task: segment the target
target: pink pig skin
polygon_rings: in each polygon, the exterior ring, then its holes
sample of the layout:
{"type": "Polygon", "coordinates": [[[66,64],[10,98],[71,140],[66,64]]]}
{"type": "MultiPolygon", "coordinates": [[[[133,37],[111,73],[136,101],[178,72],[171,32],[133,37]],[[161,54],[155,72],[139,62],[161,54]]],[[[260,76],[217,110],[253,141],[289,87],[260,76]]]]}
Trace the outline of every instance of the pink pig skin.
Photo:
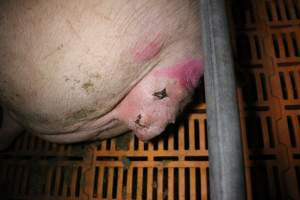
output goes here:
{"type": "Polygon", "coordinates": [[[60,0],[42,1],[28,0],[24,1],[10,0],[0,2],[0,99],[1,105],[6,111],[3,116],[4,121],[0,129],[0,150],[4,148],[24,129],[43,139],[57,143],[71,143],[110,138],[124,133],[132,129],[141,140],[149,140],[163,132],[167,125],[174,122],[177,116],[191,99],[192,94],[203,72],[201,41],[201,28],[199,24],[199,2],[187,0],[132,0],[128,1],[120,0],[109,1],[89,0],[60,0]]]}
{"type": "Polygon", "coordinates": [[[192,94],[192,90],[197,86],[199,80],[203,73],[203,65],[201,59],[188,59],[171,66],[153,70],[150,74],[139,83],[135,87],[126,97],[115,110],[117,118],[127,124],[129,128],[133,130],[139,139],[146,141],[149,140],[162,132],[167,125],[174,122],[179,109],[183,107],[187,103],[186,99],[192,94]],[[154,92],[165,88],[167,95],[163,100],[153,96],[154,92]],[[148,86],[154,83],[153,82],[163,83],[157,88],[152,88],[148,86]]]}
{"type": "Polygon", "coordinates": [[[156,70],[155,75],[160,76],[164,76],[170,78],[177,79],[181,85],[187,89],[194,89],[197,85],[200,77],[203,73],[204,72],[203,63],[201,60],[191,59],[193,60],[188,60],[170,67],[165,68],[157,71],[156,70]]]}
{"type": "Polygon", "coordinates": [[[150,60],[159,54],[162,48],[163,44],[162,40],[160,35],[158,34],[159,35],[152,40],[153,41],[147,42],[143,41],[134,48],[134,51],[133,56],[135,61],[138,62],[144,62],[150,60]]]}

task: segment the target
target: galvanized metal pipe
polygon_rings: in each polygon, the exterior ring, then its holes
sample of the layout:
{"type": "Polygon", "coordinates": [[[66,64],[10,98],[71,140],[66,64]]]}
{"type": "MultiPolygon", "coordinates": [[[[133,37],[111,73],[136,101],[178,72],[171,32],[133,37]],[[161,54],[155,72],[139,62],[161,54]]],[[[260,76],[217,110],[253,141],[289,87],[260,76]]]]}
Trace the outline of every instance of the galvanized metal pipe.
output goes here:
{"type": "Polygon", "coordinates": [[[237,109],[236,91],[233,64],[229,35],[229,30],[226,13],[224,0],[200,0],[200,7],[201,23],[203,38],[203,44],[205,60],[205,86],[207,107],[208,125],[209,164],[210,168],[209,181],[210,179],[210,196],[211,200],[241,200],[245,199],[243,159],[238,108],[237,109]]]}

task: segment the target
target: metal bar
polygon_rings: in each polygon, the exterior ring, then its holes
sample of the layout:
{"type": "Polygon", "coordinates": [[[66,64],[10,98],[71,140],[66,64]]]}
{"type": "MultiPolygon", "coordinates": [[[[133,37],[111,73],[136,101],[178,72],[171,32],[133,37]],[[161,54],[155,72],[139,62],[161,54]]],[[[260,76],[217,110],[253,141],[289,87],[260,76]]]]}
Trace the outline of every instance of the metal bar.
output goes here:
{"type": "Polygon", "coordinates": [[[208,125],[209,164],[210,200],[241,200],[245,199],[244,175],[241,136],[238,110],[237,106],[235,80],[234,75],[232,55],[229,37],[229,32],[224,0],[200,0],[200,7],[201,23],[205,65],[205,86],[207,107],[208,125]]]}

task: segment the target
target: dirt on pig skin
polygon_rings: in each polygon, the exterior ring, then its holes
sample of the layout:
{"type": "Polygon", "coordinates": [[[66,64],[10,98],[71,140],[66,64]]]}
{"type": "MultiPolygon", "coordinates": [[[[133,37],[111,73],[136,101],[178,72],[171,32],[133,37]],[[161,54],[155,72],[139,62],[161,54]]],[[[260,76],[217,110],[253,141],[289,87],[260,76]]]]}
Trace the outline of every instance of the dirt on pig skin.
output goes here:
{"type": "Polygon", "coordinates": [[[46,1],[28,0],[24,1],[12,0],[0,2],[0,103],[8,110],[6,118],[11,118],[10,125],[4,125],[0,130],[0,138],[11,134],[15,130],[4,128],[15,123],[20,125],[24,128],[29,129],[36,135],[50,141],[60,143],[70,143],[109,138],[132,130],[139,139],[146,141],[162,133],[167,125],[174,122],[180,111],[190,100],[194,90],[203,74],[203,59],[201,50],[199,8],[198,1],[194,0],[117,0],[113,1],[107,0],[100,1],[94,0],[58,0],[46,1]]]}

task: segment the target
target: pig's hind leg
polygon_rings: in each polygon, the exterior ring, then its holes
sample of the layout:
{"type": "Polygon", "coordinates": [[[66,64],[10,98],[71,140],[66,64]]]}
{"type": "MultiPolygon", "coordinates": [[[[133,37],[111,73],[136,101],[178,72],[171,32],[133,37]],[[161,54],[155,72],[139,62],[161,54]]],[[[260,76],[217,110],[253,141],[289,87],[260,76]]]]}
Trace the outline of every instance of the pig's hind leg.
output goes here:
{"type": "Polygon", "coordinates": [[[10,117],[7,110],[5,109],[1,109],[0,112],[0,151],[6,149],[22,131],[23,130],[21,126],[10,117]]]}

